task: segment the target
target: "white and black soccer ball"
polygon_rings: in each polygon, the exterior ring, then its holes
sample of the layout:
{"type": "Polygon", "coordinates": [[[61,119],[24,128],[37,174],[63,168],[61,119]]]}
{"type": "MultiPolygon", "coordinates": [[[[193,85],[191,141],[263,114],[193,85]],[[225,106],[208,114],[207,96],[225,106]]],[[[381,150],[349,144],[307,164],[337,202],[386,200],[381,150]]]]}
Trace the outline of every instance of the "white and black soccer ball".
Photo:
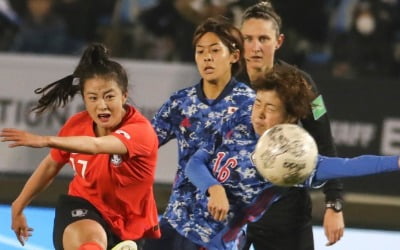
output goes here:
{"type": "Polygon", "coordinates": [[[278,186],[292,186],[303,183],[310,175],[316,167],[318,155],[318,148],[312,136],[300,126],[293,124],[279,124],[265,131],[258,141],[252,156],[253,162],[260,174],[268,181],[278,186]]]}

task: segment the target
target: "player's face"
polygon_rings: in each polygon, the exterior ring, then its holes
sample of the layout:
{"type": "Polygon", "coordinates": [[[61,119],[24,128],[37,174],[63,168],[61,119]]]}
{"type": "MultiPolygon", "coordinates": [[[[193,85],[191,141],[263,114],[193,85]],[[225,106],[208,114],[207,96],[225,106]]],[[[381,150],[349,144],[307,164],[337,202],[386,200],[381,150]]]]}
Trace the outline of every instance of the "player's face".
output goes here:
{"type": "Polygon", "coordinates": [[[283,44],[284,37],[281,33],[278,36],[274,21],[268,20],[255,18],[251,18],[243,22],[241,29],[244,39],[244,58],[245,56],[247,70],[251,80],[256,79],[258,74],[264,69],[272,68],[274,60],[275,51],[283,44]]]}
{"type": "Polygon", "coordinates": [[[203,35],[198,41],[195,47],[195,59],[197,66],[199,72],[205,83],[214,84],[226,84],[230,80],[231,76],[231,70],[232,64],[236,62],[239,56],[238,52],[231,54],[229,50],[215,33],[208,32],[203,35]]]}
{"type": "Polygon", "coordinates": [[[84,103],[89,114],[95,123],[96,125],[96,131],[102,135],[110,133],[113,129],[117,127],[122,120],[126,112],[123,107],[127,99],[127,94],[122,92],[115,80],[96,77],[86,80],[84,85],[83,94],[84,103]]]}
{"type": "Polygon", "coordinates": [[[256,94],[256,98],[252,110],[251,118],[254,130],[258,135],[262,135],[265,131],[274,126],[278,124],[285,123],[291,123],[294,121],[289,116],[286,111],[284,104],[280,98],[275,90],[258,90],[256,94]]]}

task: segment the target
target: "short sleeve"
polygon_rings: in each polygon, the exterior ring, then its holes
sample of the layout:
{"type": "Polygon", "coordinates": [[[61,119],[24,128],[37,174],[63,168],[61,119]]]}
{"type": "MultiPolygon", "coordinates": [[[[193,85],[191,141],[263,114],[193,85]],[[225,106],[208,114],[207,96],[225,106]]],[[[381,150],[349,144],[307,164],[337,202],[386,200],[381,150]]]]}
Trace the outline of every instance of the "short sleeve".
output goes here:
{"type": "Polygon", "coordinates": [[[141,122],[141,123],[130,124],[122,127],[114,132],[112,134],[121,140],[128,149],[128,154],[130,158],[137,156],[146,156],[150,155],[154,151],[154,147],[158,147],[158,140],[154,130],[150,124],[150,123],[141,122]]]}

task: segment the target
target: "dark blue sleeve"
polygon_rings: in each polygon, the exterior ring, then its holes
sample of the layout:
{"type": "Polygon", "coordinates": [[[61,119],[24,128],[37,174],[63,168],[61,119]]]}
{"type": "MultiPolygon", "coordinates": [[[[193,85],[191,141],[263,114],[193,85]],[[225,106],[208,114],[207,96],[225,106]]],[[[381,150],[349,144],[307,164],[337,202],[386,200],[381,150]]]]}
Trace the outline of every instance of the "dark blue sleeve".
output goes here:
{"type": "Polygon", "coordinates": [[[185,170],[185,174],[194,185],[200,190],[204,193],[206,193],[209,187],[213,185],[220,184],[218,180],[212,175],[207,166],[207,164],[209,161],[209,155],[205,149],[199,149],[190,159],[187,164],[185,170]]]}
{"type": "Polygon", "coordinates": [[[399,158],[398,156],[384,156],[364,155],[359,157],[351,158],[345,158],[333,157],[319,156],[316,172],[314,177],[314,181],[323,181],[331,179],[340,178],[354,177],[359,176],[370,175],[387,172],[395,171],[399,171],[400,169],[398,164],[399,158]]]}

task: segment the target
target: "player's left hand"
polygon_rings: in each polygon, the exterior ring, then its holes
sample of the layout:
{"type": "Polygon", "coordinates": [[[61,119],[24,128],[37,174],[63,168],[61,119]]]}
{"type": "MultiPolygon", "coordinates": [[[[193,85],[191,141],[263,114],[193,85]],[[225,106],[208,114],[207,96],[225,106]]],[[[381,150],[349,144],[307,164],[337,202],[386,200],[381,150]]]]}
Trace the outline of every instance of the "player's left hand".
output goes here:
{"type": "Polygon", "coordinates": [[[328,208],[325,211],[324,219],[323,224],[324,230],[328,241],[325,246],[330,246],[334,244],[340,240],[344,233],[344,228],[345,226],[344,221],[343,212],[336,212],[332,209],[328,208]]]}
{"type": "Polygon", "coordinates": [[[21,146],[25,146],[37,148],[45,147],[46,143],[45,136],[41,136],[29,133],[25,131],[12,128],[3,128],[0,133],[1,141],[4,142],[14,142],[9,145],[10,148],[21,146]]]}
{"type": "Polygon", "coordinates": [[[208,203],[208,210],[215,220],[220,221],[221,221],[225,220],[229,211],[229,203],[224,187],[221,185],[214,185],[210,187],[209,187],[208,191],[210,195],[210,197],[208,203]]]}

